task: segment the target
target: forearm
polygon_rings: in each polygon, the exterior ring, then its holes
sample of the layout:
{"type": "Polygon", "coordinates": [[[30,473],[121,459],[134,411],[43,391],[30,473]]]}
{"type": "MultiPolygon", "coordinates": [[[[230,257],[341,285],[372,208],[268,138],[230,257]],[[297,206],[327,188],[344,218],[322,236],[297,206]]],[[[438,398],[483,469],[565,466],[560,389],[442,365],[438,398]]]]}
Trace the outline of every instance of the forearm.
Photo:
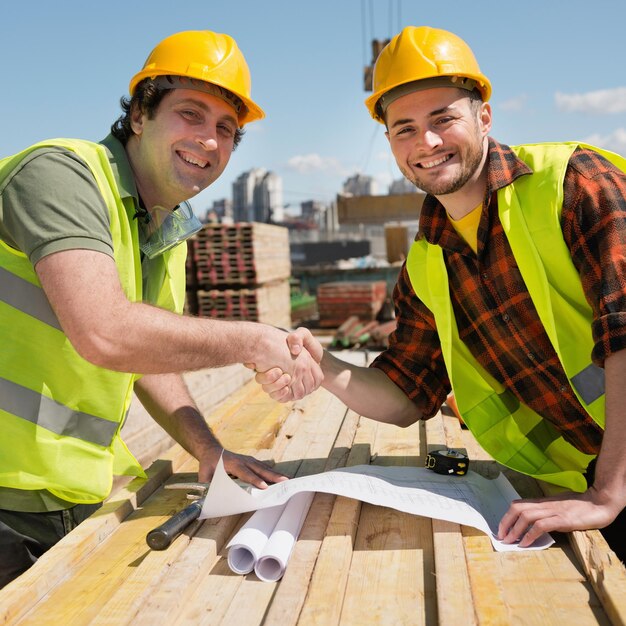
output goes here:
{"type": "Polygon", "coordinates": [[[605,362],[606,418],[605,429],[600,454],[598,455],[595,473],[594,489],[602,499],[613,504],[617,513],[626,506],[626,456],[624,452],[624,445],[626,441],[626,384],[624,384],[624,375],[626,371],[626,349],[609,356],[605,362]]]}
{"type": "Polygon", "coordinates": [[[345,362],[335,357],[326,350],[321,363],[324,376],[323,386],[340,399],[350,408],[361,415],[382,422],[390,423],[404,427],[411,425],[422,417],[418,408],[380,369],[356,366],[345,362]]]}
{"type": "Polygon", "coordinates": [[[65,333],[78,353],[90,362],[108,369],[146,374],[176,372],[248,362],[279,367],[291,373],[291,357],[286,345],[286,333],[265,325],[183,317],[147,304],[129,301],[121,286],[116,265],[108,255],[86,250],[69,250],[44,257],[35,267],[47,297],[65,333]]]}
{"type": "Polygon", "coordinates": [[[141,303],[126,303],[124,311],[108,324],[98,329],[94,328],[81,342],[83,356],[92,362],[108,369],[154,374],[195,370],[207,367],[221,367],[235,363],[256,362],[261,354],[272,353],[272,342],[284,342],[285,334],[264,325],[247,322],[237,322],[182,316],[141,303]]]}
{"type": "Polygon", "coordinates": [[[160,375],[146,375],[135,383],[135,393],[152,418],[177,442],[199,460],[208,450],[221,447],[219,442],[207,424],[190,395],[182,376],[178,374],[164,374],[160,375]]]}

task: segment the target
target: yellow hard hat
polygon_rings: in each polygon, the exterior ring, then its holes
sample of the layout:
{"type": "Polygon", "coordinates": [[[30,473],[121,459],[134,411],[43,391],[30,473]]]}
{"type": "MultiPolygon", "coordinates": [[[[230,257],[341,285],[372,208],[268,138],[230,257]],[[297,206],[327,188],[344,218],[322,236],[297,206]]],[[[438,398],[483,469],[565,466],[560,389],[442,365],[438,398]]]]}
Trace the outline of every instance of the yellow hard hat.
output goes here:
{"type": "MultiPolygon", "coordinates": [[[[491,94],[491,83],[482,73],[471,49],[461,38],[445,30],[422,26],[408,26],[395,36],[381,52],[375,64],[373,76],[373,94],[364,101],[374,119],[383,123],[382,112],[379,102],[383,96],[398,87],[415,81],[432,80],[422,86],[457,86],[469,89],[476,88],[481,94],[483,101],[488,101],[491,94]]],[[[417,84],[413,90],[421,88],[417,84]]],[[[412,91],[408,88],[404,93],[412,91]]]]}
{"type": "Polygon", "coordinates": [[[130,81],[129,92],[132,96],[138,83],[146,78],[155,78],[159,76],[167,76],[184,77],[218,86],[237,96],[243,104],[238,112],[240,126],[265,117],[263,110],[251,100],[251,81],[249,69],[244,57],[233,38],[228,35],[209,31],[184,31],[172,35],[163,40],[152,50],[143,67],[130,81]]]}

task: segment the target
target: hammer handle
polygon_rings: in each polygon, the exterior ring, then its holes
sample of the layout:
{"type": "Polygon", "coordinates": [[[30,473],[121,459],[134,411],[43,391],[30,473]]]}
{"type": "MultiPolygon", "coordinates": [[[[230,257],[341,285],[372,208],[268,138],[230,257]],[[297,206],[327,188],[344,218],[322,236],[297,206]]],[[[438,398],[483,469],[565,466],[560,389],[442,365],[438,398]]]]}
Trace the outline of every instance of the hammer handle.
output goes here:
{"type": "Polygon", "coordinates": [[[193,502],[158,527],[150,531],[146,537],[146,541],[149,547],[154,550],[166,550],[176,538],[195,520],[199,517],[203,505],[204,499],[202,498],[193,502]]]}

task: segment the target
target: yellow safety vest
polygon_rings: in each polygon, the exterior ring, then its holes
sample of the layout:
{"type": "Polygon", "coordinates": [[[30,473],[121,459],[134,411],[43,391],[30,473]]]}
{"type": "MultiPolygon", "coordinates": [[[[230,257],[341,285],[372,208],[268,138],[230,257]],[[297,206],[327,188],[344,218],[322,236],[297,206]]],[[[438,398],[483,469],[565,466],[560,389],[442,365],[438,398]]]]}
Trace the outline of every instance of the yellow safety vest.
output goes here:
{"type": "MultiPolygon", "coordinates": [[[[94,365],[79,356],[64,333],[42,289],[32,265],[25,255],[0,241],[0,429],[0,486],[25,490],[47,490],[59,498],[76,503],[94,503],[102,501],[110,492],[113,474],[146,475],[120,437],[120,431],[131,402],[133,385],[138,375],[112,371],[94,365]]],[[[55,139],[37,144],[18,154],[0,161],[0,194],[15,167],[32,151],[42,147],[59,146],[74,152],[84,160],[92,172],[108,209],[115,261],[124,292],[131,302],[142,301],[142,279],[137,222],[133,220],[134,202],[132,198],[122,199],[104,146],[81,140],[55,139]]],[[[186,244],[181,244],[165,254],[156,268],[157,281],[151,281],[154,301],[159,306],[178,313],[182,312],[184,302],[186,244]]]]}
{"type": "MultiPolygon", "coordinates": [[[[592,311],[585,298],[580,279],[562,235],[560,224],[563,196],[563,182],[570,156],[578,146],[597,151],[622,170],[626,171],[626,158],[585,144],[573,143],[538,144],[513,147],[514,152],[534,171],[498,191],[498,209],[501,222],[521,273],[540,318],[578,399],[596,423],[603,427],[605,418],[604,371],[590,362],[593,343],[591,329],[592,311]]],[[[449,294],[448,278],[442,248],[421,239],[412,245],[407,261],[407,268],[415,294],[431,311],[435,318],[444,359],[459,410],[466,424],[481,445],[495,460],[508,467],[556,485],[580,492],[587,490],[583,474],[592,457],[579,451],[562,437],[552,424],[523,404],[491,376],[477,361],[460,338],[449,294]]]]}

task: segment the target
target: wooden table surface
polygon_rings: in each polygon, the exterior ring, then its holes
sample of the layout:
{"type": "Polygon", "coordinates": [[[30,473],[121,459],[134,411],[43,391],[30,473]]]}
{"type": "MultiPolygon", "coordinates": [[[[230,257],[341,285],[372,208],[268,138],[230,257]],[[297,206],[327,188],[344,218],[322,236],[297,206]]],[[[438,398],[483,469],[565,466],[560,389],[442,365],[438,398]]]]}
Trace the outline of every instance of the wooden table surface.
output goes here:
{"type": "MultiPolygon", "coordinates": [[[[146,533],[186,505],[185,492],[163,488],[164,483],[194,480],[198,464],[176,445],[149,468],[147,480],[135,480],[111,497],[100,510],[47,553],[31,569],[0,592],[0,624],[223,624],[229,626],[327,624],[438,624],[464,626],[475,624],[581,625],[626,623],[626,572],[597,531],[554,535],[557,544],[546,550],[520,553],[495,553],[487,536],[474,529],[321,493],[317,493],[282,580],[276,583],[261,582],[255,575],[234,575],[227,566],[224,547],[250,514],[196,522],[165,551],[151,551],[145,543],[146,533]]],[[[423,465],[427,450],[446,446],[467,448],[474,470],[491,477],[500,471],[452,416],[442,415],[404,430],[360,417],[323,389],[298,402],[280,406],[268,398],[250,381],[212,410],[208,421],[228,448],[273,461],[286,475],[299,476],[351,465],[423,465]]],[[[522,496],[539,495],[539,485],[524,476],[507,475],[522,496]]]]}

